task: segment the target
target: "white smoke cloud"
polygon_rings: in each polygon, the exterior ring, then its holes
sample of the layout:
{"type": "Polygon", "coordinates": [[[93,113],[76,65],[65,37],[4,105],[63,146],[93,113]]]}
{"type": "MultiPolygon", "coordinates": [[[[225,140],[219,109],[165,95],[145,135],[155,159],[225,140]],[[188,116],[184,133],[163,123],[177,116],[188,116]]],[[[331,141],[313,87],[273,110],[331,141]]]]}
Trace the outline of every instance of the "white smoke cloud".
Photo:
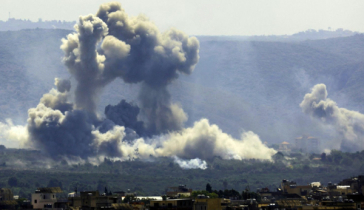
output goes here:
{"type": "Polygon", "coordinates": [[[250,131],[245,132],[241,135],[241,139],[236,139],[225,133],[216,125],[211,125],[207,119],[203,119],[194,123],[194,127],[186,128],[179,132],[174,132],[167,135],[167,140],[162,142],[162,147],[156,150],[157,153],[164,156],[173,156],[175,155],[179,157],[191,159],[193,158],[210,159],[218,155],[224,159],[235,159],[239,160],[246,159],[258,159],[271,160],[272,155],[273,155],[277,152],[273,149],[269,148],[261,142],[258,135],[250,131]]]}
{"type": "MultiPolygon", "coordinates": [[[[149,139],[140,138],[130,142],[122,141],[121,136],[119,136],[121,154],[122,154],[124,158],[140,158],[144,159],[152,157],[172,157],[177,156],[186,159],[211,159],[216,156],[220,156],[224,159],[235,159],[239,160],[248,159],[258,159],[272,161],[272,156],[277,152],[273,149],[269,148],[263,144],[257,135],[250,131],[242,134],[242,138],[240,140],[232,138],[231,136],[225,133],[215,125],[210,125],[207,119],[203,119],[195,123],[193,127],[185,129],[149,139]]],[[[113,136],[108,134],[103,134],[106,136],[113,136]]]]}
{"type": "Polygon", "coordinates": [[[200,169],[204,170],[207,169],[207,165],[206,161],[204,161],[198,158],[193,159],[189,160],[185,160],[181,159],[176,156],[174,156],[174,162],[178,164],[181,168],[186,169],[200,169]]]}
{"type": "Polygon", "coordinates": [[[328,93],[325,84],[317,84],[312,88],[311,93],[307,93],[304,98],[300,105],[303,111],[303,112],[327,125],[333,126],[338,133],[341,137],[341,150],[353,151],[364,150],[364,116],[361,112],[354,111],[339,107],[336,102],[327,97],[328,93]]]}
{"type": "Polygon", "coordinates": [[[0,139],[4,139],[6,142],[3,143],[8,143],[13,146],[14,145],[18,146],[23,147],[27,144],[29,137],[26,126],[16,125],[14,125],[11,119],[6,119],[5,122],[6,123],[0,122],[0,139]]]}
{"type": "MultiPolygon", "coordinates": [[[[217,155],[225,159],[235,159],[239,160],[246,159],[258,159],[271,161],[276,151],[263,144],[257,135],[250,131],[243,133],[240,140],[233,138],[219,129],[217,125],[210,125],[207,119],[202,119],[194,124],[192,128],[186,128],[179,132],[174,132],[152,138],[145,139],[141,138],[131,141],[125,141],[125,128],[122,126],[116,126],[112,129],[102,133],[94,128],[90,129],[90,134],[82,134],[91,139],[91,141],[73,143],[69,142],[63,142],[67,147],[71,147],[67,151],[59,152],[54,152],[60,155],[79,155],[83,158],[83,153],[87,152],[86,159],[101,156],[120,158],[120,160],[135,159],[148,159],[152,157],[174,157],[179,156],[193,161],[179,159],[178,164],[184,167],[199,163],[201,170],[204,162],[200,162],[197,160],[206,159],[210,159],[217,155]],[[88,151],[91,147],[93,151],[88,151]]],[[[31,129],[42,128],[47,124],[47,126],[59,126],[61,131],[64,126],[69,123],[67,119],[68,117],[57,110],[53,110],[40,104],[35,108],[30,110],[29,126],[31,129]]],[[[64,149],[62,145],[57,145],[52,141],[47,138],[41,138],[50,141],[41,143],[32,141],[26,128],[21,126],[14,126],[9,120],[8,124],[0,124],[1,131],[9,139],[18,141],[35,143],[35,146],[51,144],[55,150],[64,149]]],[[[68,133],[60,135],[63,136],[76,135],[74,133],[68,133]]],[[[78,136],[79,134],[75,131],[78,136]]]]}

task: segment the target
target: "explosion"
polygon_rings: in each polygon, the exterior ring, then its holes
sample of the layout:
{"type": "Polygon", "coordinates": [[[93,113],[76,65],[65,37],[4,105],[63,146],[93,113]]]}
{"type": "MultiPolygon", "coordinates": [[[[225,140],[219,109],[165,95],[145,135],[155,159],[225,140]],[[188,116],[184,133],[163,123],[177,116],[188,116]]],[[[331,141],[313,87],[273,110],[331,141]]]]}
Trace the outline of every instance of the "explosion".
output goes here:
{"type": "Polygon", "coordinates": [[[75,90],[71,90],[71,80],[55,78],[56,89],[52,89],[41,98],[39,104],[34,108],[29,109],[27,125],[16,129],[10,122],[0,124],[2,134],[6,139],[22,141],[22,145],[39,149],[46,152],[54,159],[67,158],[79,158],[84,159],[102,156],[124,159],[136,158],[145,159],[153,157],[171,157],[185,168],[207,168],[205,160],[218,156],[227,159],[258,159],[269,160],[277,152],[263,144],[257,135],[250,131],[243,133],[241,139],[236,139],[225,133],[216,125],[211,125],[207,119],[202,119],[189,128],[185,128],[184,124],[187,120],[187,115],[179,105],[171,101],[171,96],[167,87],[182,74],[188,75],[193,72],[199,59],[199,42],[196,37],[191,37],[173,28],[161,34],[154,23],[144,16],[130,17],[118,3],[114,2],[101,5],[96,15],[81,16],[75,27],[75,31],[62,40],[61,49],[64,53],[63,61],[69,72],[76,82],[75,90]],[[118,105],[108,105],[105,109],[105,119],[95,110],[104,87],[118,78],[122,79],[125,83],[140,85],[140,92],[136,97],[138,104],[131,104],[122,99],[118,105]],[[24,130],[17,135],[13,133],[20,129],[24,130]]]}

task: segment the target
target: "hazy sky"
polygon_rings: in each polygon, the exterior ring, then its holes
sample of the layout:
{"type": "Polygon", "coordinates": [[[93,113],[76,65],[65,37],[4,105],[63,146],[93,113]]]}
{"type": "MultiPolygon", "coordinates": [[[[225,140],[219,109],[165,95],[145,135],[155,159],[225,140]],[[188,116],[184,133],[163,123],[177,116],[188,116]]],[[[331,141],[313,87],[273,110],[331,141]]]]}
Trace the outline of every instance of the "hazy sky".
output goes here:
{"type": "MultiPolygon", "coordinates": [[[[253,35],[290,34],[309,29],[328,29],[329,26],[333,29],[342,28],[354,31],[364,32],[364,0],[299,0],[217,0],[124,0],[120,1],[128,14],[134,16],[142,13],[148,16],[161,30],[165,30],[171,27],[177,28],[191,35],[253,35]]],[[[29,19],[34,21],[41,17],[44,20],[77,20],[78,16],[96,12],[100,4],[109,1],[99,0],[0,0],[0,20],[7,20],[10,12],[12,18],[29,19]]]]}

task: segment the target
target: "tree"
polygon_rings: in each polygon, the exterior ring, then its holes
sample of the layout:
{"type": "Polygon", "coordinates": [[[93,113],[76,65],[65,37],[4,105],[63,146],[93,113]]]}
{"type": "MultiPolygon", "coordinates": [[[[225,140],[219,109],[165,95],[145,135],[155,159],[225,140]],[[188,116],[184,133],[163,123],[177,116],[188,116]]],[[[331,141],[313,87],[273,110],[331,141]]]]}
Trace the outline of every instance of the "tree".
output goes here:
{"type": "Polygon", "coordinates": [[[68,191],[72,192],[76,190],[76,188],[78,192],[85,191],[93,189],[92,187],[83,183],[75,182],[73,182],[70,186],[69,184],[69,188],[68,191]]]}
{"type": "Polygon", "coordinates": [[[208,182],[206,186],[206,192],[207,190],[210,194],[212,192],[212,188],[210,184],[208,182]]]}
{"type": "Polygon", "coordinates": [[[63,185],[62,187],[62,182],[54,178],[52,179],[50,179],[48,183],[47,187],[60,187],[62,190],[63,185]]]}
{"type": "Polygon", "coordinates": [[[138,200],[134,197],[136,196],[131,195],[127,195],[127,197],[126,195],[122,202],[125,203],[127,203],[138,200]]]}
{"type": "Polygon", "coordinates": [[[226,179],[225,181],[224,179],[223,184],[224,189],[227,189],[228,187],[228,183],[226,179]]]}
{"type": "Polygon", "coordinates": [[[8,184],[12,187],[16,187],[18,185],[18,181],[16,177],[12,177],[8,179],[8,184]]]}
{"type": "Polygon", "coordinates": [[[326,161],[326,153],[322,153],[321,156],[321,161],[326,161]]]}
{"type": "Polygon", "coordinates": [[[4,182],[0,182],[0,188],[2,188],[6,187],[6,183],[4,182]]]}
{"type": "Polygon", "coordinates": [[[310,169],[309,165],[307,164],[305,164],[302,169],[305,171],[309,171],[310,169]]]}
{"type": "Polygon", "coordinates": [[[330,156],[331,156],[334,163],[339,164],[340,164],[340,163],[343,158],[343,153],[340,151],[336,150],[332,150],[330,156]]]}
{"type": "Polygon", "coordinates": [[[104,191],[108,186],[107,182],[103,180],[99,180],[97,185],[97,189],[100,193],[104,191]]]}
{"type": "Polygon", "coordinates": [[[194,191],[191,193],[191,197],[194,198],[198,197],[198,195],[204,195],[209,197],[210,198],[217,198],[220,196],[217,194],[212,192],[212,193],[207,192],[209,191],[200,190],[202,191],[194,191]]]}

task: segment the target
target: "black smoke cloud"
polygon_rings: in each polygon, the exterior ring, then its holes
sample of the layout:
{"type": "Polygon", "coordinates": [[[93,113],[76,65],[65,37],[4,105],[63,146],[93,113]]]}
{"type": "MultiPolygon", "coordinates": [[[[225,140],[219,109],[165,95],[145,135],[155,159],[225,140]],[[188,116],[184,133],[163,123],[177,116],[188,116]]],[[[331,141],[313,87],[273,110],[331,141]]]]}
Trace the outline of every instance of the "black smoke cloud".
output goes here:
{"type": "MultiPolygon", "coordinates": [[[[81,109],[75,109],[73,104],[67,101],[70,88],[70,84],[69,80],[61,80],[57,78],[55,84],[58,89],[65,90],[64,94],[58,90],[52,89],[49,93],[44,94],[36,108],[32,108],[28,110],[28,116],[27,127],[29,144],[34,147],[46,152],[56,159],[63,157],[80,157],[84,159],[88,157],[99,155],[107,155],[112,157],[121,155],[118,145],[121,139],[110,139],[106,141],[99,142],[95,141],[97,134],[94,133],[96,126],[105,123],[97,118],[94,113],[81,109]]],[[[123,128],[120,131],[121,135],[125,135],[123,128]]],[[[114,128],[113,122],[111,127],[114,128]]]]}
{"type": "Polygon", "coordinates": [[[138,134],[142,136],[143,136],[145,132],[144,130],[144,126],[142,121],[138,121],[138,115],[140,111],[139,107],[135,105],[129,103],[124,100],[120,100],[122,101],[116,105],[112,106],[113,105],[109,105],[105,107],[105,112],[104,112],[106,117],[117,125],[122,126],[133,129],[138,134]]]}
{"type": "Polygon", "coordinates": [[[90,119],[86,112],[81,110],[76,110],[68,111],[65,115],[58,110],[51,109],[41,103],[35,108],[29,109],[28,114],[29,115],[27,128],[29,133],[32,145],[50,154],[54,157],[58,157],[63,155],[72,156],[78,156],[82,158],[85,158],[96,154],[94,150],[90,145],[92,144],[92,123],[90,123],[90,119]]]}
{"type": "Polygon", "coordinates": [[[313,118],[318,119],[323,125],[333,126],[334,130],[338,132],[340,139],[336,143],[340,144],[341,150],[348,151],[356,151],[364,149],[364,115],[358,112],[339,107],[336,102],[328,98],[328,93],[325,84],[316,84],[312,89],[311,93],[307,93],[304,98],[300,105],[303,112],[307,114],[313,118]]]}

